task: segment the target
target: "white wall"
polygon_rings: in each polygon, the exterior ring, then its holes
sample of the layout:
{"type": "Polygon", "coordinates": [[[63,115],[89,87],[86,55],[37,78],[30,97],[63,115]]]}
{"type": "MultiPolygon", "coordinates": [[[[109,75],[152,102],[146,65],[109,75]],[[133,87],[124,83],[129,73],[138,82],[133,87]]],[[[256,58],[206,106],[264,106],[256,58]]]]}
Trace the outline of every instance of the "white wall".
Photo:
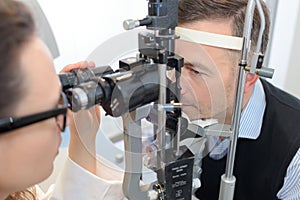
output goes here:
{"type": "Polygon", "coordinates": [[[287,91],[295,95],[299,98],[300,98],[300,50],[300,12],[298,12],[297,22],[296,25],[296,29],[295,33],[292,47],[290,56],[289,65],[287,72],[286,79],[284,87],[287,91]]]}
{"type": "Polygon", "coordinates": [[[54,60],[57,70],[59,70],[66,65],[81,60],[85,60],[94,49],[107,39],[124,31],[122,26],[123,20],[130,19],[144,18],[147,13],[147,0],[79,0],[38,0],[44,12],[47,17],[52,28],[57,41],[61,56],[54,60]]]}
{"type": "MultiPolygon", "coordinates": [[[[299,41],[298,37],[300,32],[296,34],[297,27],[297,23],[299,15],[300,1],[298,0],[288,0],[284,1],[280,0],[278,2],[278,6],[275,25],[274,29],[273,38],[270,51],[270,67],[275,68],[275,74],[273,78],[272,82],[281,88],[291,92],[292,88],[294,89],[298,85],[295,85],[297,81],[300,77],[300,73],[299,69],[295,71],[295,70],[290,70],[291,64],[295,64],[292,57],[295,44],[295,41],[299,41]],[[294,74],[288,73],[290,71],[294,74]],[[289,84],[286,83],[289,82],[289,84]]],[[[298,66],[300,63],[298,59],[298,66]]]]}

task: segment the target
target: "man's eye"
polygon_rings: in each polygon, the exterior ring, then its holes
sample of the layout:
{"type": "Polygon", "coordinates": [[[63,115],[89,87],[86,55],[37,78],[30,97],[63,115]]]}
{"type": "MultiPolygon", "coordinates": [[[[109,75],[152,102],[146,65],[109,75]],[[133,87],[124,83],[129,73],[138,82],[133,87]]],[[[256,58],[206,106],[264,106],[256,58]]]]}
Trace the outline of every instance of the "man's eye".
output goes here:
{"type": "Polygon", "coordinates": [[[194,69],[193,67],[189,66],[185,66],[185,68],[195,74],[199,74],[200,72],[194,69]]]}

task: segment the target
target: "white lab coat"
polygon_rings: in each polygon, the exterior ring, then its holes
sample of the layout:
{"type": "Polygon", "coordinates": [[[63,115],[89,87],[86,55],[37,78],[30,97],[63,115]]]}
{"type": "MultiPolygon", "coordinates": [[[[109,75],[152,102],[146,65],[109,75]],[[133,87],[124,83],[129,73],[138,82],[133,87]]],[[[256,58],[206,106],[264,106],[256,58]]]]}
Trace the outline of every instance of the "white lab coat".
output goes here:
{"type": "Polygon", "coordinates": [[[74,162],[69,158],[67,158],[63,169],[61,173],[58,177],[55,184],[51,185],[45,194],[37,185],[36,187],[37,199],[40,200],[103,200],[120,200],[125,198],[122,192],[122,181],[109,181],[101,178],[91,173],[84,169],[74,162]]]}

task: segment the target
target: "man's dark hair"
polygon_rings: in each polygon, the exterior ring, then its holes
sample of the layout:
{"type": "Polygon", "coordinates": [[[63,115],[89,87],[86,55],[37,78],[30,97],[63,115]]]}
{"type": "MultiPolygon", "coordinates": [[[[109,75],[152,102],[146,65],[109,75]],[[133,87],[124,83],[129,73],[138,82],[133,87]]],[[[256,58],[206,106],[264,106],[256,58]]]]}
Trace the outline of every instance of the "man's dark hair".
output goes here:
{"type": "Polygon", "coordinates": [[[9,117],[13,112],[16,105],[21,99],[24,93],[24,79],[21,71],[20,64],[20,55],[22,52],[23,48],[33,36],[35,32],[35,27],[34,23],[33,18],[28,8],[23,4],[19,2],[12,0],[1,0],[0,3],[0,84],[1,88],[0,97],[0,117],[9,117]]]}
{"type": "MultiPolygon", "coordinates": [[[[249,0],[179,0],[179,4],[178,17],[179,24],[185,24],[203,20],[232,20],[232,28],[233,36],[243,37],[243,33],[245,17],[248,1],[249,0]]],[[[259,14],[256,7],[254,15],[252,32],[251,41],[252,39],[252,44],[256,45],[257,43],[260,27],[261,22],[259,14]]],[[[270,26],[269,11],[264,2],[261,0],[263,8],[265,14],[266,22],[265,30],[263,38],[263,51],[265,52],[269,39],[269,32],[270,26]]],[[[251,48],[254,50],[255,46],[251,48]]]]}

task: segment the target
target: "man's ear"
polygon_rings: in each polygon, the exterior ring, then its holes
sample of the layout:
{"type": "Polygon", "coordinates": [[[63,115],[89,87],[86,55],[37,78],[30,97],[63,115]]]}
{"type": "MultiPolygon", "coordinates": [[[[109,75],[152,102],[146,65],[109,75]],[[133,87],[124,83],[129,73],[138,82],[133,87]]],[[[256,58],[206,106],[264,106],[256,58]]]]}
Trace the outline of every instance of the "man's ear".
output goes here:
{"type": "Polygon", "coordinates": [[[255,74],[247,73],[246,76],[245,86],[244,90],[244,94],[246,94],[250,91],[252,91],[252,89],[254,86],[259,77],[259,76],[255,74]]]}

